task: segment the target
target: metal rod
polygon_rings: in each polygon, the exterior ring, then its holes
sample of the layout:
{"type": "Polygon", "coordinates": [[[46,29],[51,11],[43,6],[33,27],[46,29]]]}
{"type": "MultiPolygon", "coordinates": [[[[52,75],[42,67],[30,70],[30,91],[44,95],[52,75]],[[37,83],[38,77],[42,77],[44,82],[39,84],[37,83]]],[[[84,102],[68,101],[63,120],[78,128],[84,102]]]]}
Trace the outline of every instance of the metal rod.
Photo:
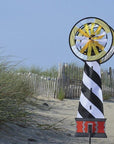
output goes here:
{"type": "Polygon", "coordinates": [[[89,144],[91,144],[91,140],[92,128],[92,124],[88,124],[88,128],[89,138],[89,144]]]}
{"type": "Polygon", "coordinates": [[[89,133],[89,144],[91,144],[91,133],[89,133]]]}

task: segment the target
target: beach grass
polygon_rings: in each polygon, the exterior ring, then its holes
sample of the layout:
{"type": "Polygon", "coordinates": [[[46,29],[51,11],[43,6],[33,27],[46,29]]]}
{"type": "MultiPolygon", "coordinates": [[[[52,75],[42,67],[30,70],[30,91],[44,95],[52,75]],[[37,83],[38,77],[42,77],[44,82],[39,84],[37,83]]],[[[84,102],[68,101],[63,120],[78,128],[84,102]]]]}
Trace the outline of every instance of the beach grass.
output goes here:
{"type": "Polygon", "coordinates": [[[8,63],[5,62],[3,63],[4,62],[0,63],[0,122],[4,122],[8,121],[17,120],[25,118],[27,113],[26,114],[25,107],[26,99],[31,96],[32,96],[33,92],[33,89],[29,87],[29,83],[28,79],[27,79],[22,76],[17,74],[12,67],[15,68],[8,63]]]}

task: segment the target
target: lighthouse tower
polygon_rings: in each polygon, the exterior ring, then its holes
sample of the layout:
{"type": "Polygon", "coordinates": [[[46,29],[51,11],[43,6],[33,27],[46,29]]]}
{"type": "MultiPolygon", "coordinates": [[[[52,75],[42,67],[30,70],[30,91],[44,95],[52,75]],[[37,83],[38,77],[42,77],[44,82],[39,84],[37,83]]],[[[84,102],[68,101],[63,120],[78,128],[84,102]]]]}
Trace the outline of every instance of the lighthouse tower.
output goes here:
{"type": "Polygon", "coordinates": [[[88,129],[91,124],[92,127],[92,137],[106,137],[105,130],[105,123],[106,119],[104,118],[103,101],[102,90],[101,83],[101,79],[100,66],[98,62],[96,61],[92,62],[86,62],[84,68],[82,84],[81,93],[79,104],[76,121],[76,136],[82,137],[83,136],[88,136],[88,129]]]}
{"type": "Polygon", "coordinates": [[[85,63],[83,74],[81,93],[77,114],[76,121],[76,131],[75,135],[78,137],[88,137],[88,135],[91,137],[103,137],[103,138],[107,137],[105,131],[105,125],[106,119],[104,118],[103,99],[102,91],[101,78],[100,65],[110,59],[111,57],[114,53],[114,32],[113,30],[107,23],[100,19],[95,17],[89,17],[82,19],[75,24],[72,29],[69,36],[69,41],[70,47],[75,56],[76,56],[80,59],[85,63]]]}

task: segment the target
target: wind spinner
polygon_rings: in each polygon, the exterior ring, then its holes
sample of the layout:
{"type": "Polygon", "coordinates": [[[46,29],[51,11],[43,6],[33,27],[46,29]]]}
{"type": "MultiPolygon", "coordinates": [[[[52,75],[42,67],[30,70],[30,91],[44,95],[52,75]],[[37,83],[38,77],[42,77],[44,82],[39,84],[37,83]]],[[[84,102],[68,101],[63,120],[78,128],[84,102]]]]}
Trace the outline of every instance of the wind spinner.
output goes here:
{"type": "Polygon", "coordinates": [[[76,120],[76,134],[74,134],[78,137],[88,137],[89,135],[89,138],[94,137],[107,137],[105,131],[105,123],[106,119],[104,118],[103,101],[102,89],[101,80],[100,64],[101,64],[107,61],[114,53],[114,32],[112,28],[104,21],[98,18],[94,17],[88,17],[83,19],[82,19],[75,24],[72,29],[69,36],[69,41],[70,47],[73,53],[80,59],[85,62],[85,63],[82,82],[81,93],[77,115],[76,120]]]}

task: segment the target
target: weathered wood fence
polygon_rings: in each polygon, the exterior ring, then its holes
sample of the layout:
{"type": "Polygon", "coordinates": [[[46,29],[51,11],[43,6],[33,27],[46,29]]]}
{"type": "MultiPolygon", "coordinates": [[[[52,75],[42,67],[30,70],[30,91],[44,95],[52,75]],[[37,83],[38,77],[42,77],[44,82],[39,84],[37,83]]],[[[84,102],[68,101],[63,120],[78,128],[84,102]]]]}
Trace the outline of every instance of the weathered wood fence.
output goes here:
{"type": "Polygon", "coordinates": [[[81,85],[82,77],[83,69],[79,67],[74,64],[69,64],[71,65],[65,64],[61,65],[59,65],[58,76],[58,91],[61,87],[63,89],[65,94],[65,98],[71,98],[69,99],[79,98],[81,90],[81,85]]]}
{"type": "Polygon", "coordinates": [[[34,88],[37,90],[35,92],[39,95],[50,97],[56,97],[56,93],[57,83],[57,78],[53,78],[41,76],[38,78],[38,87],[34,88]]]}
{"type": "MultiPolygon", "coordinates": [[[[59,65],[58,72],[58,77],[50,77],[40,76],[36,74],[29,73],[27,77],[30,79],[30,86],[33,86],[34,88],[34,92],[38,95],[46,96],[48,97],[52,97],[56,98],[61,88],[62,89],[63,89],[65,96],[65,98],[75,99],[80,97],[81,88],[81,84],[83,73],[83,68],[79,67],[74,64],[69,64],[71,65],[65,64],[61,64],[63,65],[59,65]]],[[[110,68],[108,69],[110,70],[103,70],[101,71],[102,79],[102,85],[103,95],[107,95],[114,96],[114,70],[110,68]]]]}
{"type": "Polygon", "coordinates": [[[109,96],[107,95],[114,97],[114,68],[113,70],[110,66],[109,70],[102,70],[101,74],[102,78],[102,87],[104,97],[105,96],[109,96]]]}

